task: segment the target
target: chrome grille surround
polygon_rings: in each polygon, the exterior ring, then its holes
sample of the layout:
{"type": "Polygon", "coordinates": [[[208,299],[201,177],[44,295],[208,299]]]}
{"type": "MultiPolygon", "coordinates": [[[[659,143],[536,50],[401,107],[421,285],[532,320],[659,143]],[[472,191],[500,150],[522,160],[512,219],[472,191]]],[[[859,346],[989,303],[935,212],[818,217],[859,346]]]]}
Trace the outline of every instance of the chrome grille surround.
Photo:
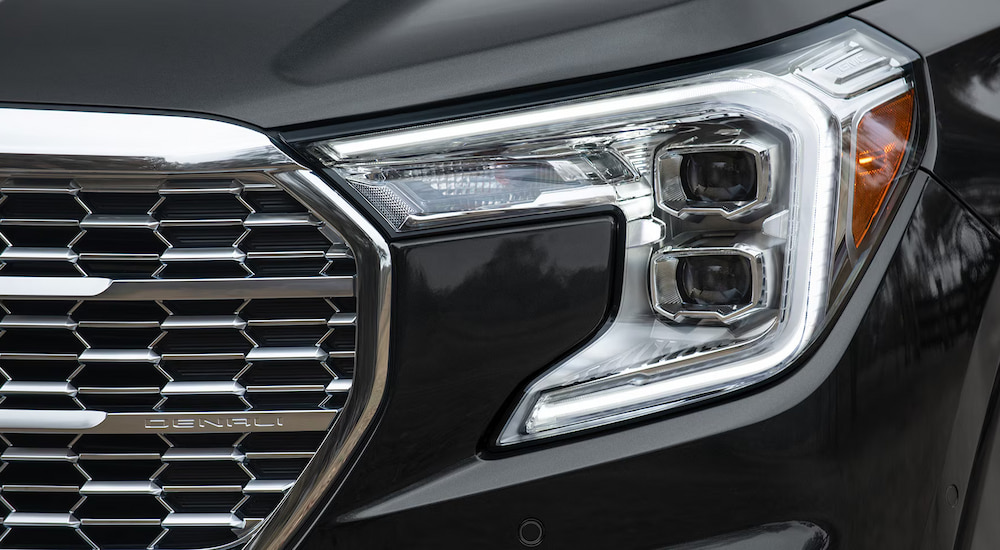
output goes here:
{"type": "Polygon", "coordinates": [[[329,186],[287,157],[262,134],[228,123],[176,116],[0,109],[0,370],[4,370],[0,407],[0,498],[7,507],[0,547],[101,548],[108,544],[153,548],[286,547],[332,488],[364,436],[382,398],[387,364],[389,253],[377,231],[329,186]],[[51,204],[60,212],[53,216],[33,216],[51,204]]]}

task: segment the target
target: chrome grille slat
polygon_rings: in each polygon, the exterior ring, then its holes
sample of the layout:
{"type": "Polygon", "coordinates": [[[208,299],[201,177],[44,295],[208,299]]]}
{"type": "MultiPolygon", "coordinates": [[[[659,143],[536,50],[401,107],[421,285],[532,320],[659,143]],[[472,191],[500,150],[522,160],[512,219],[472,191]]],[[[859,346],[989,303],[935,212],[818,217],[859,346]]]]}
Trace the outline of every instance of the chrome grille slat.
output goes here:
{"type": "Polygon", "coordinates": [[[99,298],[103,300],[156,300],[180,299],[203,300],[233,298],[260,299],[267,298],[316,297],[352,297],[354,293],[354,278],[350,276],[306,277],[287,277],[267,279],[258,279],[146,280],[115,280],[92,278],[47,277],[43,279],[32,277],[0,277],[0,299],[21,298],[28,296],[39,299],[76,299],[99,298]]]}
{"type": "Polygon", "coordinates": [[[69,316],[18,315],[8,315],[0,319],[0,329],[21,328],[38,328],[67,329],[71,330],[77,327],[77,323],[69,316]]]}
{"type": "Polygon", "coordinates": [[[48,247],[29,247],[9,246],[0,253],[0,260],[5,262],[21,260],[24,261],[56,261],[60,260],[69,262],[73,262],[77,260],[79,255],[70,248],[48,247]]]}
{"type": "Polygon", "coordinates": [[[229,328],[240,330],[247,326],[247,322],[235,315],[231,316],[179,316],[175,315],[170,317],[161,323],[160,327],[165,330],[178,329],[198,329],[221,328],[229,328]]]}
{"type": "Polygon", "coordinates": [[[10,527],[57,527],[74,528],[80,525],[79,521],[72,513],[47,513],[25,512],[10,512],[3,521],[4,525],[10,527]]]}
{"type": "Polygon", "coordinates": [[[261,348],[259,347],[251,350],[246,356],[247,360],[251,362],[256,361],[299,360],[322,360],[328,356],[329,353],[317,347],[299,347],[295,348],[289,347],[261,348]]]}
{"type": "Polygon", "coordinates": [[[88,214],[84,219],[79,222],[79,226],[83,229],[97,229],[101,228],[122,229],[155,229],[160,223],[150,215],[100,215],[88,214]]]}
{"type": "Polygon", "coordinates": [[[248,227],[276,227],[299,226],[320,226],[321,222],[311,215],[307,213],[255,213],[247,216],[244,225],[248,227]]]}
{"type": "Polygon", "coordinates": [[[68,383],[62,382],[11,381],[0,384],[0,395],[22,394],[37,395],[66,395],[71,396],[77,394],[77,389],[68,383]]]}
{"type": "Polygon", "coordinates": [[[131,495],[135,494],[146,495],[158,495],[162,492],[160,487],[155,483],[151,481],[96,481],[92,480],[87,482],[79,489],[80,495],[95,495],[99,494],[104,495],[131,495]]]}
{"type": "Polygon", "coordinates": [[[162,521],[162,525],[167,528],[172,527],[228,527],[234,529],[242,529],[245,525],[243,519],[233,514],[213,514],[207,513],[197,514],[193,513],[187,514],[175,513],[171,513],[162,521]]]}
{"type": "Polygon", "coordinates": [[[93,362],[97,363],[124,362],[141,362],[156,363],[161,358],[158,354],[148,349],[85,349],[79,356],[79,360],[84,363],[93,362]]]}
{"type": "Polygon", "coordinates": [[[34,448],[29,448],[9,447],[0,456],[0,460],[7,462],[30,461],[47,461],[76,462],[78,456],[68,449],[34,448]]]}
{"type": "Polygon", "coordinates": [[[247,254],[235,247],[230,248],[178,248],[168,249],[159,255],[159,259],[165,262],[177,261],[182,262],[205,261],[241,261],[247,257],[247,254]]]}
{"type": "Polygon", "coordinates": [[[203,448],[199,449],[189,448],[179,448],[175,447],[168,450],[162,455],[162,460],[166,462],[181,461],[214,461],[221,460],[241,462],[247,457],[234,448],[203,448]]]}
{"type": "Polygon", "coordinates": [[[345,393],[351,390],[352,382],[350,379],[338,379],[330,382],[326,387],[326,391],[330,393],[345,393]]]}
{"type": "Polygon", "coordinates": [[[212,382],[169,382],[164,386],[160,392],[163,396],[186,395],[242,395],[246,389],[236,382],[232,381],[214,381],[212,382]]]}
{"type": "Polygon", "coordinates": [[[252,480],[244,487],[243,492],[247,494],[274,493],[282,493],[293,487],[295,480],[252,480]]]}
{"type": "Polygon", "coordinates": [[[64,201],[49,215],[0,217],[0,376],[0,440],[13,442],[0,455],[0,517],[4,516],[0,550],[11,532],[21,541],[37,530],[67,532],[84,548],[119,542],[109,535],[127,530],[136,548],[176,547],[207,533],[235,542],[263,521],[262,506],[275,507],[315,454],[324,438],[310,436],[308,445],[289,448],[284,433],[324,434],[331,428],[340,404],[352,381],[338,377],[355,352],[343,348],[344,334],[353,338],[356,322],[354,257],[343,238],[309,209],[284,208],[297,203],[266,175],[246,173],[233,176],[105,178],[97,174],[49,182],[0,176],[0,202],[8,196],[24,197],[19,212],[35,213],[41,193],[64,201]],[[32,226],[45,228],[43,235],[69,235],[59,246],[10,241],[4,230],[19,238],[32,226]],[[18,498],[51,495],[44,512],[18,509],[18,498]],[[28,409],[45,399],[52,410],[28,409]]]}
{"type": "Polygon", "coordinates": [[[356,324],[357,315],[353,313],[343,313],[332,315],[327,322],[328,326],[334,327],[337,326],[351,326],[356,324]]]}

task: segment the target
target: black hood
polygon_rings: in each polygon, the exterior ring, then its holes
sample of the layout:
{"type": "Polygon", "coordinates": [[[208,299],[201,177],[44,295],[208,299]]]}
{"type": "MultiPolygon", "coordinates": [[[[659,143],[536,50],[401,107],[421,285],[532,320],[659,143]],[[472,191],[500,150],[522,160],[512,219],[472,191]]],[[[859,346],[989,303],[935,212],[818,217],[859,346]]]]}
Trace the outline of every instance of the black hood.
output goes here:
{"type": "Polygon", "coordinates": [[[139,2],[133,0],[7,0],[0,3],[0,102],[178,110],[233,118],[268,128],[403,108],[431,102],[605,73],[692,57],[758,41],[810,25],[867,3],[862,0],[535,0],[166,0],[139,2]]]}

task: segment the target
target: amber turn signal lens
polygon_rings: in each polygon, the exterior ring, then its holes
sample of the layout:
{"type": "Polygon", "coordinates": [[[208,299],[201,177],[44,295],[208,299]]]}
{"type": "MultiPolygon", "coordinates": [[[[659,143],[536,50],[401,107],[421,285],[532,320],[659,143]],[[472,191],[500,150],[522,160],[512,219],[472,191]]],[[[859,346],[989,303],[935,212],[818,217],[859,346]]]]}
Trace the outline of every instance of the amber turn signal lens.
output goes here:
{"type": "Polygon", "coordinates": [[[852,224],[855,246],[861,246],[876,216],[882,207],[904,159],[912,124],[914,101],[912,90],[874,108],[863,116],[858,125],[852,224]]]}

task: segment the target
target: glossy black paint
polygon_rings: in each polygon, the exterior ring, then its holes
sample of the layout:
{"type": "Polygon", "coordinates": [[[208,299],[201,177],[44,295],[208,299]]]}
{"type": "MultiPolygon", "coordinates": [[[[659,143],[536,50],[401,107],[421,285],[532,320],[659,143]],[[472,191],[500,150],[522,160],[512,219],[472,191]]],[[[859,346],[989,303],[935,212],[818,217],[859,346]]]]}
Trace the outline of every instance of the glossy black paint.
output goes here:
{"type": "Polygon", "coordinates": [[[821,3],[792,0],[516,0],[342,0],[176,0],[148,2],[125,0],[4,0],[0,8],[0,72],[18,77],[0,79],[0,102],[177,110],[227,117],[268,128],[404,108],[422,104],[574,79],[698,56],[769,39],[854,9],[869,0],[827,0],[821,3]]]}
{"type": "MultiPolygon", "coordinates": [[[[394,281],[393,344],[387,406],[367,449],[342,487],[326,517],[334,517],[368,503],[373,496],[390,494],[434,475],[477,454],[485,430],[494,420],[518,386],[592,335],[602,325],[608,313],[619,267],[616,263],[621,238],[614,218],[601,216],[453,237],[412,240],[393,245],[394,281]]],[[[342,544],[341,535],[323,530],[312,535],[306,547],[325,547],[334,542],[342,544]]],[[[374,539],[364,547],[376,548],[381,542],[374,539]]]]}
{"type": "MultiPolygon", "coordinates": [[[[990,229],[966,212],[944,188],[922,175],[914,183],[884,246],[822,346],[795,372],[756,392],[631,428],[511,455],[486,456],[472,452],[471,434],[490,426],[465,413],[418,416],[412,408],[393,413],[400,401],[390,400],[386,414],[409,418],[407,426],[380,424],[365,465],[351,475],[355,489],[338,501],[305,541],[303,548],[516,548],[516,527],[527,517],[539,518],[546,526],[545,548],[660,548],[775,522],[806,521],[828,531],[835,547],[857,549],[918,548],[928,540],[929,524],[941,524],[937,507],[947,486],[957,484],[964,490],[973,461],[968,456],[951,472],[948,458],[967,445],[952,425],[962,419],[967,403],[987,403],[997,368],[992,337],[1000,325],[982,326],[984,313],[1000,306],[1000,293],[994,292],[1000,242],[990,229]],[[418,430],[426,440],[411,438],[418,430]],[[402,449],[400,437],[412,444],[402,449]]],[[[396,345],[396,358],[411,357],[419,348],[439,359],[472,352],[464,339],[447,340],[425,334],[396,345]]],[[[448,308],[475,308],[478,300],[449,302],[448,308]]]]}
{"type": "Polygon", "coordinates": [[[830,547],[830,538],[828,534],[816,525],[802,522],[788,522],[761,526],[750,530],[718,537],[702,541],[670,547],[662,550],[825,550],[830,547]]]}

